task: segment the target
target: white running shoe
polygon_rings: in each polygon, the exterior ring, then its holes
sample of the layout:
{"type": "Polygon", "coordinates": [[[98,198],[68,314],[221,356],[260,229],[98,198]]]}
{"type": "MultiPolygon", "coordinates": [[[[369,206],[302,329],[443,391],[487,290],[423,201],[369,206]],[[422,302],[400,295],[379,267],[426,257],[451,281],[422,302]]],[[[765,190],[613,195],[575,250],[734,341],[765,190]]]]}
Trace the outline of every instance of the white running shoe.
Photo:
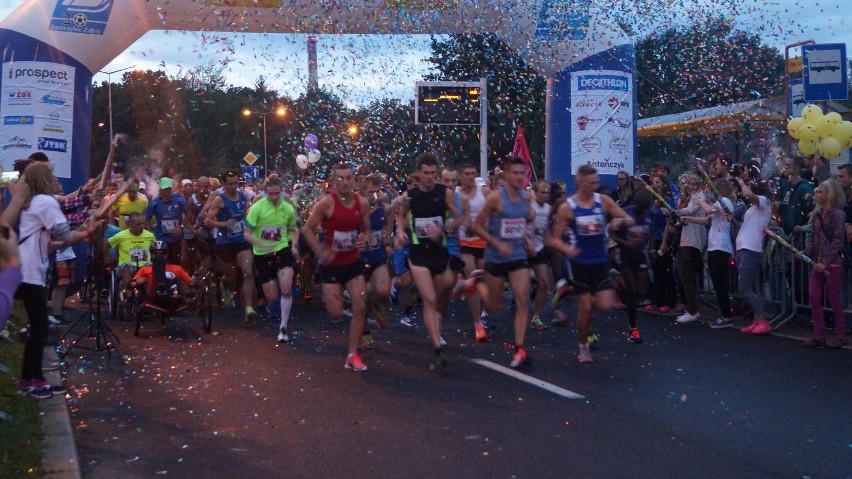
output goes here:
{"type": "Polygon", "coordinates": [[[700,319],[700,313],[698,312],[694,315],[687,312],[677,317],[676,322],[680,324],[690,323],[691,322],[696,321],[700,319]]]}

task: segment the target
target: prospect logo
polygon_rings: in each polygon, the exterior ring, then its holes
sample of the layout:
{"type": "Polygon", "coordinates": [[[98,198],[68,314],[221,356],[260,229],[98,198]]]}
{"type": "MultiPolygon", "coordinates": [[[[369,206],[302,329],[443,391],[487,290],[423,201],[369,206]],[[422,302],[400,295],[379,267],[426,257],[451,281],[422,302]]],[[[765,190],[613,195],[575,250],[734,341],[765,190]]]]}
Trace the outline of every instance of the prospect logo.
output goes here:
{"type": "Polygon", "coordinates": [[[28,143],[26,139],[19,136],[15,136],[6,141],[2,148],[4,151],[10,149],[26,149],[30,150],[33,148],[32,144],[28,143]]]}
{"type": "Polygon", "coordinates": [[[34,116],[4,116],[4,125],[34,125],[34,116]]]}
{"type": "Polygon", "coordinates": [[[61,152],[63,153],[67,152],[67,140],[54,138],[42,137],[38,137],[38,150],[49,151],[61,152]]]}
{"type": "Polygon", "coordinates": [[[628,79],[624,77],[613,75],[581,75],[578,79],[578,90],[613,90],[627,92],[628,90],[628,79]]]}

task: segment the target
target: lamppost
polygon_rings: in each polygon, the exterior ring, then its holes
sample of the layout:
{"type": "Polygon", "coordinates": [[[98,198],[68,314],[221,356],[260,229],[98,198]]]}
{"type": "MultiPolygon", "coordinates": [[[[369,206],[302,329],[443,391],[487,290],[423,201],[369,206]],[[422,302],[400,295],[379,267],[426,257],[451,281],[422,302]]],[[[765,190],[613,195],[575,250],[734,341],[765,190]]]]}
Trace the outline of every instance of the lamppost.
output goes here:
{"type": "Polygon", "coordinates": [[[268,167],[267,140],[267,121],[266,119],[267,115],[274,114],[279,117],[284,117],[286,114],[286,108],[280,106],[273,111],[257,111],[246,108],[241,112],[245,117],[249,117],[254,114],[261,115],[263,120],[263,144],[264,152],[263,150],[264,164],[264,176],[268,176],[269,172],[268,167]]]}
{"type": "Polygon", "coordinates": [[[104,71],[99,71],[99,73],[107,74],[108,80],[108,104],[109,126],[109,141],[112,142],[114,137],[113,124],[113,110],[112,106],[111,83],[111,75],[117,73],[132,69],[138,68],[136,64],[128,67],[108,72],[104,71]]]}

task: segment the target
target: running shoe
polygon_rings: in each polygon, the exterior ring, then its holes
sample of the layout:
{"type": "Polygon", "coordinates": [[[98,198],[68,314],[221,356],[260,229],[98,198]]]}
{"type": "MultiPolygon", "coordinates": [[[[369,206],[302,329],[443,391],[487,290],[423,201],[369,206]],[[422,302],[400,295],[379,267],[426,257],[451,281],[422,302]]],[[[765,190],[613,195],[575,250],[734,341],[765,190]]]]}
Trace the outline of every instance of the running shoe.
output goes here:
{"type": "Polygon", "coordinates": [[[592,346],[597,346],[597,345],[600,341],[599,337],[596,333],[592,332],[588,334],[587,339],[587,345],[592,346]]]}
{"type": "Polygon", "coordinates": [[[659,312],[663,314],[669,313],[671,311],[671,307],[666,305],[662,306],[661,306],[656,310],[659,312]]]}
{"type": "Polygon", "coordinates": [[[487,341],[488,339],[486,331],[484,326],[481,321],[474,323],[476,341],[479,342],[487,341]]]}
{"type": "Polygon", "coordinates": [[[700,313],[696,312],[695,314],[690,314],[688,311],[683,314],[677,317],[676,322],[679,324],[684,324],[696,321],[700,319],[700,313]]]}
{"type": "Polygon", "coordinates": [[[557,310],[554,314],[554,316],[551,321],[551,325],[558,327],[567,327],[569,321],[566,315],[561,311],[557,310]]]}
{"type": "Polygon", "coordinates": [[[378,304],[373,306],[373,315],[377,325],[381,330],[386,330],[389,326],[389,322],[383,304],[378,304]]]}
{"type": "Polygon", "coordinates": [[[446,356],[444,355],[443,348],[435,349],[435,354],[432,360],[429,365],[429,369],[433,371],[441,368],[445,367],[448,363],[446,356]]]}
{"type": "Polygon", "coordinates": [[[641,301],[638,304],[639,307],[643,307],[652,306],[652,303],[650,299],[645,299],[641,301]]]}
{"type": "Polygon", "coordinates": [[[348,355],[345,364],[345,368],[358,372],[366,371],[367,367],[357,353],[352,354],[348,355]]]}
{"type": "Polygon", "coordinates": [[[758,335],[769,335],[772,331],[772,327],[766,320],[762,320],[757,322],[754,328],[752,329],[751,334],[758,335]]]}
{"type": "Polygon", "coordinates": [[[466,282],[465,278],[462,274],[458,274],[455,280],[451,295],[453,299],[459,299],[462,297],[463,293],[466,288],[466,282]]]}
{"type": "Polygon", "coordinates": [[[630,328],[630,330],[628,338],[629,341],[635,344],[640,344],[643,342],[639,331],[638,328],[630,328]]]}
{"type": "Polygon", "coordinates": [[[44,389],[39,380],[33,379],[25,380],[19,384],[18,393],[28,395],[37,399],[48,399],[54,395],[50,389],[44,389]]]}
{"type": "Polygon", "coordinates": [[[410,314],[406,314],[401,318],[400,323],[401,324],[405,326],[411,327],[415,327],[418,326],[418,325],[414,316],[410,314]]]}
{"type": "Polygon", "coordinates": [[[734,326],[732,319],[728,318],[718,318],[708,325],[714,329],[720,329],[732,327],[734,326]]]}
{"type": "Polygon", "coordinates": [[[57,385],[52,385],[45,379],[37,379],[36,382],[37,387],[40,387],[43,391],[48,391],[53,394],[63,394],[68,391],[67,387],[61,383],[57,385]]]}
{"type": "Polygon", "coordinates": [[[486,313],[483,311],[480,316],[480,320],[483,325],[486,329],[495,329],[496,325],[491,321],[490,315],[486,313]]]}
{"type": "Polygon", "coordinates": [[[569,284],[568,280],[563,278],[558,281],[555,288],[556,292],[554,294],[552,301],[554,308],[558,309],[561,307],[562,303],[567,295],[573,292],[573,286],[569,284]]]}
{"type": "Polygon", "coordinates": [[[442,347],[447,345],[447,343],[445,339],[441,336],[439,336],[439,343],[442,347]]]}
{"type": "Polygon", "coordinates": [[[515,368],[519,368],[529,366],[531,363],[531,361],[527,355],[524,348],[522,347],[515,346],[515,351],[512,355],[510,363],[510,367],[515,368]]]}
{"type": "Polygon", "coordinates": [[[754,322],[748,326],[741,328],[740,331],[747,334],[751,334],[757,325],[757,322],[754,322]]]}
{"type": "Polygon", "coordinates": [[[361,338],[359,345],[360,348],[366,350],[375,349],[375,343],[373,338],[371,334],[364,334],[361,338]]]}
{"type": "Polygon", "coordinates": [[[548,329],[548,326],[542,322],[539,316],[534,316],[531,321],[529,326],[533,329],[538,330],[544,330],[548,329]]]}
{"type": "Polygon", "coordinates": [[[822,347],[826,346],[826,339],[819,337],[813,337],[803,342],[802,341],[801,346],[808,348],[818,347],[822,347]]]}
{"type": "Polygon", "coordinates": [[[580,344],[578,349],[578,353],[577,357],[579,362],[584,363],[591,363],[593,360],[589,348],[589,344],[580,344]]]}
{"type": "Polygon", "coordinates": [[[245,309],[245,322],[248,322],[253,321],[257,318],[257,314],[253,307],[249,306],[248,305],[245,309]]]}
{"type": "Polygon", "coordinates": [[[58,316],[48,315],[48,320],[50,325],[52,325],[56,326],[62,324],[62,321],[57,318],[63,317],[60,315],[58,316]]]}
{"type": "Polygon", "coordinates": [[[277,341],[280,343],[285,343],[289,342],[289,336],[287,332],[286,328],[280,328],[279,332],[277,336],[277,341]]]}
{"type": "Polygon", "coordinates": [[[643,307],[643,310],[647,312],[652,312],[657,311],[657,308],[652,304],[648,304],[643,307]]]}
{"type": "Polygon", "coordinates": [[[344,316],[351,317],[353,316],[353,313],[350,308],[347,308],[342,310],[342,312],[344,316]]]}

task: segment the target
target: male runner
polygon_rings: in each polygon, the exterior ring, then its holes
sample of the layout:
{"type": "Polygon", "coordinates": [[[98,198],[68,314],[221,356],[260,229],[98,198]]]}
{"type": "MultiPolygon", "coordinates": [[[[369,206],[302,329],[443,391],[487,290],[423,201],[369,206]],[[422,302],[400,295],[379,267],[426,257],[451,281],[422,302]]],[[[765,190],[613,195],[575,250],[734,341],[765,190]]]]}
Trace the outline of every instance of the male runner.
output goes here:
{"type": "Polygon", "coordinates": [[[543,181],[538,181],[534,187],[534,195],[530,205],[535,215],[535,220],[527,225],[527,233],[528,261],[535,274],[537,286],[534,302],[533,315],[530,325],[533,329],[542,330],[548,327],[540,318],[543,306],[553,287],[552,273],[548,253],[545,247],[545,237],[548,232],[552,207],[549,201],[551,193],[550,183],[543,181]]]}
{"type": "Polygon", "coordinates": [[[110,223],[118,225],[122,230],[128,229],[128,218],[130,214],[135,213],[145,214],[148,204],[148,199],[143,195],[139,194],[139,182],[134,182],[125,193],[118,198],[110,210],[110,223]]]}
{"type": "Polygon", "coordinates": [[[139,213],[130,213],[128,223],[129,228],[112,236],[107,240],[109,245],[118,251],[118,260],[116,269],[125,285],[129,285],[134,275],[140,267],[150,263],[149,248],[156,238],[154,234],[144,228],[145,224],[144,217],[139,213]]]}
{"type": "Polygon", "coordinates": [[[349,293],[352,302],[347,354],[345,368],[364,372],[367,368],[357,351],[358,344],[366,322],[366,286],[359,251],[365,247],[370,229],[369,218],[370,207],[366,199],[354,192],[354,178],[352,166],[346,162],[334,166],[334,190],[317,202],[303,230],[303,235],[318,259],[325,306],[333,321],[339,321],[343,315],[343,289],[349,293]],[[320,245],[316,235],[321,225],[326,240],[320,245]]]}
{"type": "Polygon", "coordinates": [[[235,273],[238,267],[240,271],[242,280],[240,299],[245,312],[245,320],[250,321],[256,318],[257,314],[252,305],[252,301],[254,289],[253,258],[251,246],[246,240],[244,233],[244,221],[249,202],[244,192],[239,189],[239,175],[233,170],[227,170],[221,175],[224,183],[222,194],[212,197],[208,203],[210,207],[205,216],[205,225],[210,228],[217,228],[216,243],[216,256],[224,276],[225,283],[233,292],[238,289],[240,277],[235,273]]]}
{"type": "Polygon", "coordinates": [[[146,220],[150,222],[152,218],[156,218],[155,236],[158,241],[163,241],[169,246],[167,259],[170,264],[178,264],[180,259],[181,245],[183,238],[182,224],[187,207],[185,200],[180,194],[173,194],[173,183],[170,178],[162,177],[158,183],[160,189],[158,197],[148,203],[146,214],[146,220]]]}
{"type": "Polygon", "coordinates": [[[606,218],[613,218],[609,226],[614,230],[634,224],[632,218],[608,196],[597,193],[599,182],[597,170],[589,165],[582,165],[575,176],[576,193],[558,206],[549,244],[563,253],[569,261],[569,279],[573,284],[578,306],[576,324],[579,345],[578,360],[583,363],[592,362],[588,341],[593,308],[605,313],[612,310],[617,300],[607,265],[608,260],[606,218]]]}
{"type": "Polygon", "coordinates": [[[292,303],[292,284],[295,266],[298,256],[298,231],[295,210],[291,204],[282,200],[282,183],[279,177],[269,179],[266,183],[264,198],[259,200],[249,209],[245,222],[245,240],[252,244],[255,266],[267,303],[280,302],[280,324],[277,338],[278,342],[289,342],[288,324],[292,303]]]}
{"type": "MultiPolygon", "coordinates": [[[[419,183],[419,187],[406,192],[400,205],[397,227],[397,237],[402,247],[410,242],[409,263],[413,279],[423,303],[423,316],[435,353],[430,369],[434,369],[446,365],[447,361],[443,351],[440,320],[436,306],[447,299],[454,280],[452,272],[448,267],[449,257],[446,246],[446,236],[444,223],[449,211],[453,218],[459,218],[455,205],[453,192],[442,185],[436,183],[437,160],[433,155],[424,153],[418,157],[416,169],[419,183]],[[410,241],[405,229],[407,224],[411,230],[410,241]]],[[[446,230],[453,231],[458,227],[458,220],[454,219],[447,224],[446,230]]]]}
{"type": "Polygon", "coordinates": [[[530,277],[525,242],[527,223],[535,221],[535,211],[530,207],[529,199],[522,189],[526,173],[526,166],[523,160],[517,157],[509,156],[504,160],[504,185],[489,193],[484,205],[471,228],[473,233],[488,242],[484,253],[485,265],[484,281],[481,285],[480,292],[484,300],[487,313],[498,312],[502,308],[503,285],[507,279],[513,292],[516,308],[514,319],[514,350],[510,363],[511,367],[518,368],[531,363],[523,346],[528,321],[530,277]]]}

